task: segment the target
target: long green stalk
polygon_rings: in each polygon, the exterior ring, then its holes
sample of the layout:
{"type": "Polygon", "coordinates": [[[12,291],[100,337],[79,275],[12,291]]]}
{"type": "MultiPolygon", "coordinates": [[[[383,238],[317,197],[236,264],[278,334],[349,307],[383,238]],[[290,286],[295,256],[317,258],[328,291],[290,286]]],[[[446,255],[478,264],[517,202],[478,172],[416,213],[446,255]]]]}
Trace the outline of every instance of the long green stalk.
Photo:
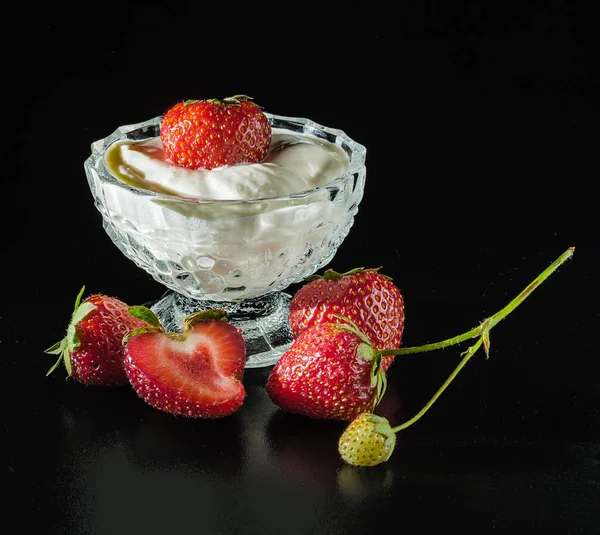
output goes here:
{"type": "MultiPolygon", "coordinates": [[[[403,355],[431,351],[440,349],[457,344],[476,337],[481,336],[488,337],[491,329],[510,314],[514,310],[543,282],[559,267],[567,260],[573,256],[575,247],[570,247],[548,267],[542,272],[516,297],[503,308],[492,316],[484,320],[479,326],[459,335],[439,342],[417,346],[381,351],[381,356],[394,355],[403,355]]],[[[486,352],[488,346],[485,339],[483,341],[486,346],[486,352]]]]}
{"type": "Polygon", "coordinates": [[[573,256],[575,248],[571,246],[547,268],[534,279],[520,294],[494,315],[486,319],[477,327],[460,335],[435,343],[393,350],[380,351],[382,355],[400,355],[437,350],[474,338],[479,337],[477,341],[462,354],[463,358],[454,370],[439,389],[417,414],[409,420],[391,429],[395,432],[405,429],[420,419],[429,409],[454,379],[469,360],[483,344],[487,356],[490,347],[489,331],[498,323],[505,318],[516,308],[544,281],[560,266],[568,259],[573,256]]]}

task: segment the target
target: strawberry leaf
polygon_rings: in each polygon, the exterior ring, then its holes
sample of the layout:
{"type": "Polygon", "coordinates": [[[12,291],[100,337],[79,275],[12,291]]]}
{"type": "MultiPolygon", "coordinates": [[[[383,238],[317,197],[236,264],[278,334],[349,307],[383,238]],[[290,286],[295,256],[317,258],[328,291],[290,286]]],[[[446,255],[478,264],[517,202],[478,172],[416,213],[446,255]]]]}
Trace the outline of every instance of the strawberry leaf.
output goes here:
{"type": "Polygon", "coordinates": [[[71,352],[69,348],[69,342],[66,336],[65,338],[47,350],[46,349],[46,353],[53,354],[59,354],[59,357],[52,367],[47,371],[46,376],[47,377],[57,369],[62,362],[64,365],[69,377],[72,373],[72,368],[71,364],[70,357],[71,352]],[[58,345],[57,349],[53,348],[58,345]]]}
{"type": "Polygon", "coordinates": [[[369,423],[380,424],[386,421],[387,420],[383,417],[376,415],[371,415],[367,420],[369,423]]]}
{"type": "Polygon", "coordinates": [[[127,345],[128,341],[136,335],[148,332],[164,332],[164,328],[161,326],[157,327],[143,327],[134,329],[126,334],[122,339],[122,345],[125,346],[127,345]]]}
{"type": "MultiPolygon", "coordinates": [[[[72,375],[72,371],[71,356],[71,352],[66,348],[64,353],[64,357],[63,359],[64,365],[68,375],[66,376],[68,377],[72,375]]],[[[78,343],[77,345],[79,345],[79,340],[78,343]]]]}
{"type": "Polygon", "coordinates": [[[482,337],[484,349],[486,355],[486,359],[489,359],[490,341],[490,339],[489,330],[485,329],[482,334],[482,337]]]}
{"type": "Polygon", "coordinates": [[[91,312],[97,308],[95,305],[89,302],[85,302],[78,306],[74,312],[72,318],[71,323],[69,327],[73,326],[74,327],[81,321],[91,312]]]}
{"type": "Polygon", "coordinates": [[[129,314],[136,318],[146,322],[151,326],[163,330],[162,326],[159,319],[156,315],[150,308],[143,306],[130,306],[128,309],[129,314]]]}
{"type": "Polygon", "coordinates": [[[374,351],[371,347],[371,351],[374,355],[374,356],[370,371],[371,377],[371,385],[375,390],[375,394],[373,402],[373,409],[379,404],[383,397],[387,388],[387,377],[385,372],[381,368],[381,353],[374,351]]]}
{"type": "MultiPolygon", "coordinates": [[[[314,274],[310,276],[304,278],[305,281],[310,282],[322,279],[328,281],[335,281],[339,280],[344,277],[358,274],[362,272],[373,272],[377,273],[382,267],[380,266],[375,268],[370,268],[358,267],[343,273],[338,272],[332,269],[328,269],[322,274],[314,274]]],[[[385,275],[380,273],[381,276],[387,280],[392,281],[392,277],[385,275]]]]}
{"type": "Polygon", "coordinates": [[[342,329],[346,330],[355,334],[366,344],[370,346],[371,344],[368,338],[351,319],[345,316],[336,314],[330,314],[333,316],[347,323],[339,324],[342,329]]]}
{"type": "Polygon", "coordinates": [[[253,98],[249,96],[241,94],[237,95],[236,95],[229,97],[224,98],[223,101],[226,104],[235,105],[239,105],[241,100],[245,100],[249,101],[253,100],[253,98]]]}
{"type": "Polygon", "coordinates": [[[76,329],[74,324],[70,323],[67,329],[67,334],[65,338],[66,344],[66,348],[71,352],[75,350],[81,343],[76,335],[76,329]]]}
{"type": "MultiPolygon", "coordinates": [[[[378,354],[369,343],[363,342],[358,345],[356,354],[357,358],[367,361],[373,361],[378,354]]],[[[371,366],[371,374],[373,369],[371,366]]]]}
{"type": "Polygon", "coordinates": [[[381,401],[386,391],[387,387],[387,378],[385,372],[379,371],[377,375],[376,384],[376,394],[373,403],[373,408],[375,408],[381,401]]]}
{"type": "Polygon", "coordinates": [[[204,310],[193,313],[184,318],[182,322],[182,327],[184,332],[190,330],[197,324],[203,321],[217,320],[218,321],[228,321],[228,316],[226,311],[221,309],[211,309],[207,310],[204,310]]]}
{"type": "Polygon", "coordinates": [[[48,376],[52,373],[58,368],[60,364],[64,359],[64,355],[61,353],[60,357],[58,359],[52,367],[47,371],[46,376],[48,376]]]}
{"type": "Polygon", "coordinates": [[[64,339],[63,339],[44,351],[45,353],[50,354],[60,354],[62,351],[64,347],[65,342],[64,339]]]}
{"type": "Polygon", "coordinates": [[[85,284],[81,289],[79,293],[76,298],[74,307],[73,314],[76,312],[80,305],[83,294],[85,290],[85,284]]]}
{"type": "Polygon", "coordinates": [[[64,338],[44,351],[48,354],[60,355],[55,364],[47,371],[46,376],[54,372],[58,367],[62,360],[69,377],[72,372],[70,356],[73,351],[81,344],[76,334],[76,325],[81,321],[92,311],[97,307],[89,302],[82,302],[82,298],[85,290],[85,284],[80,290],[76,298],[72,315],[64,338]]]}
{"type": "Polygon", "coordinates": [[[66,352],[67,341],[66,337],[60,341],[55,344],[46,350],[45,349],[45,353],[50,354],[59,355],[58,359],[51,368],[47,371],[46,376],[50,375],[53,372],[58,368],[61,362],[65,360],[66,352]]]}
{"type": "Polygon", "coordinates": [[[385,448],[389,448],[389,450],[383,461],[384,462],[388,461],[391,456],[393,452],[393,447],[395,444],[395,437],[396,436],[392,435],[385,440],[384,445],[385,448]]]}
{"type": "Polygon", "coordinates": [[[316,274],[307,277],[303,280],[309,281],[307,282],[323,279],[327,281],[336,281],[340,279],[345,276],[352,275],[359,273],[365,269],[362,267],[358,267],[344,273],[340,273],[332,269],[327,269],[322,275],[316,274]]]}

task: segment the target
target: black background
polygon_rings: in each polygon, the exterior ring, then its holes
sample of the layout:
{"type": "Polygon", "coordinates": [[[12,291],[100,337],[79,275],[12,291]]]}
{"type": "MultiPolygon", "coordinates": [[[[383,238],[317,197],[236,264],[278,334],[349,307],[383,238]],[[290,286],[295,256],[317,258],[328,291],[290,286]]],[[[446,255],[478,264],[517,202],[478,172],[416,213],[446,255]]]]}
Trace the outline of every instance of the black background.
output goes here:
{"type": "MultiPolygon", "coordinates": [[[[389,4],[212,5],[162,2],[112,5],[15,7],[3,22],[16,30],[4,35],[4,117],[2,133],[2,261],[1,342],[5,404],[4,520],[37,532],[80,534],[153,533],[368,533],[385,528],[412,533],[438,529],[501,534],[522,528],[534,533],[597,534],[600,526],[600,393],[598,277],[600,273],[597,160],[600,93],[598,27],[590,9],[569,2],[455,3],[431,2],[389,4]],[[340,129],[367,146],[367,187],[354,226],[329,267],[339,270],[381,266],[402,291],[406,305],[405,346],[435,341],[466,331],[502,307],[569,246],[576,246],[575,255],[492,332],[492,358],[476,357],[423,419],[400,434],[392,459],[381,466],[363,470],[343,465],[335,447],[344,423],[314,421],[280,413],[263,390],[269,369],[246,372],[247,399],[238,413],[219,421],[191,421],[162,414],[141,403],[129,389],[88,388],[45,373],[52,362],[42,351],[63,335],[78,289],[106,293],[136,305],[159,297],[164,289],[119,252],[104,232],[82,169],[91,143],[119,126],[157,116],[178,100],[238,94],[248,94],[271,113],[305,117],[340,129]]],[[[461,348],[403,358],[394,364],[381,411],[396,426],[419,410],[456,364],[461,348]]]]}

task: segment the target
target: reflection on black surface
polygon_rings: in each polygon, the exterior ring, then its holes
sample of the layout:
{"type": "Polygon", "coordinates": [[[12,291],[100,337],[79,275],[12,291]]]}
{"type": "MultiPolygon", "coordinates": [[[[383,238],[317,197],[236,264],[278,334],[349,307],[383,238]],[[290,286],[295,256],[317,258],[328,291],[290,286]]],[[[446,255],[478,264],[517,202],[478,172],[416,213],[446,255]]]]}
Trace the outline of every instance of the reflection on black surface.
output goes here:
{"type": "Polygon", "coordinates": [[[532,469],[543,474],[548,469],[570,471],[578,461],[565,445],[557,441],[534,441],[477,437],[479,439],[468,441],[459,437],[433,440],[417,436],[399,438],[393,457],[393,465],[407,476],[417,474],[422,478],[436,478],[443,474],[465,477],[478,476],[487,476],[516,474],[532,469]]]}
{"type": "Polygon", "coordinates": [[[274,464],[283,478],[293,485],[303,487],[309,492],[324,495],[336,489],[335,474],[331,467],[341,466],[342,462],[337,451],[337,442],[346,425],[344,422],[328,420],[318,420],[299,415],[286,413],[278,409],[269,421],[266,428],[267,445],[274,464]]]}
{"type": "Polygon", "coordinates": [[[73,384],[68,401],[60,409],[60,420],[64,426],[63,440],[65,447],[73,452],[76,460],[81,444],[88,444],[93,448],[101,448],[103,443],[115,443],[124,454],[132,468],[146,470],[165,468],[173,470],[193,470],[199,466],[199,461],[219,473],[239,474],[243,455],[229,454],[225,460],[219,453],[225,444],[233,448],[231,452],[241,452],[241,418],[235,414],[230,417],[217,420],[204,420],[179,417],[156,410],[139,399],[131,389],[125,387],[121,389],[87,388],[73,384]]]}
{"type": "Polygon", "coordinates": [[[359,502],[368,498],[372,499],[380,496],[384,496],[391,489],[395,475],[394,471],[388,463],[383,464],[368,468],[345,465],[340,468],[337,472],[337,483],[340,494],[346,499],[352,502],[359,502]]]}

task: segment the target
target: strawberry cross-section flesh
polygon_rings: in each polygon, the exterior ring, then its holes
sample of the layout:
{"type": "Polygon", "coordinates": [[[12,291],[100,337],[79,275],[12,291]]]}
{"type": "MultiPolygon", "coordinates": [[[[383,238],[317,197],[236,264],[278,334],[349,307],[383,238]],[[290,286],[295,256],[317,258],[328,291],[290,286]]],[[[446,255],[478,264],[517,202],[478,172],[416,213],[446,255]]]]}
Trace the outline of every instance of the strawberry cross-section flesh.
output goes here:
{"type": "Polygon", "coordinates": [[[238,329],[227,322],[212,320],[199,323],[189,331],[182,333],[149,332],[136,335],[128,341],[125,351],[125,368],[131,384],[140,397],[155,408],[174,414],[192,417],[215,418],[230,414],[240,407],[245,397],[245,389],[242,382],[245,362],[245,343],[238,329]]]}

